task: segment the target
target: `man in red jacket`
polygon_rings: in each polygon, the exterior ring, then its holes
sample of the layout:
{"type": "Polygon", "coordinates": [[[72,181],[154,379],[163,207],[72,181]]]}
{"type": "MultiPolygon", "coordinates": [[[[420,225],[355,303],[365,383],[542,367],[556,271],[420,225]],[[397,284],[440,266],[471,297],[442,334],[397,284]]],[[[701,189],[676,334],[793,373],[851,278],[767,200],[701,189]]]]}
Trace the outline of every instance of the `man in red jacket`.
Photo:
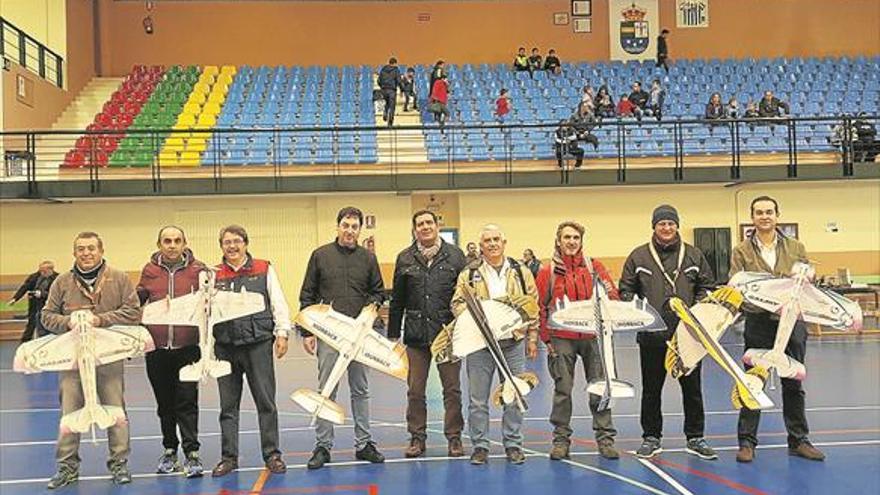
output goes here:
{"type": "MultiPolygon", "coordinates": [[[[177,432],[179,427],[185,457],[183,467],[185,477],[197,477],[202,475],[203,467],[199,458],[198,423],[198,382],[179,382],[179,369],[200,359],[198,327],[185,326],[148,325],[155,344],[155,350],[146,355],[147,374],[156,398],[163,438],[164,454],[159,458],[157,473],[171,473],[181,469],[177,456],[179,442],[177,432]]],[[[185,295],[198,288],[200,271],[206,269],[204,264],[196,259],[187,246],[185,234],[181,228],[174,226],[166,226],[159,230],[157,245],[160,250],[152,254],[150,261],[144,267],[137,287],[137,291],[141,304],[185,295]]]]}
{"type": "MultiPolygon", "coordinates": [[[[585,228],[575,221],[565,221],[557,227],[554,255],[551,262],[541,267],[536,280],[540,305],[541,339],[547,345],[549,372],[555,383],[555,388],[550,422],[554,425],[553,444],[550,454],[552,460],[569,458],[570,438],[573,432],[570,423],[572,411],[572,392],[577,357],[581,358],[587,381],[601,380],[604,376],[597,341],[594,336],[573,332],[550,330],[547,325],[549,310],[566,294],[571,301],[590,299],[593,295],[593,274],[599,276],[611,299],[619,299],[618,292],[602,263],[584,256],[582,248],[585,228]]],[[[596,411],[600,397],[591,395],[588,400],[592,415],[594,432],[600,455],[607,459],[617,459],[619,455],[613,444],[616,431],[613,426],[610,409],[596,411]]]]}

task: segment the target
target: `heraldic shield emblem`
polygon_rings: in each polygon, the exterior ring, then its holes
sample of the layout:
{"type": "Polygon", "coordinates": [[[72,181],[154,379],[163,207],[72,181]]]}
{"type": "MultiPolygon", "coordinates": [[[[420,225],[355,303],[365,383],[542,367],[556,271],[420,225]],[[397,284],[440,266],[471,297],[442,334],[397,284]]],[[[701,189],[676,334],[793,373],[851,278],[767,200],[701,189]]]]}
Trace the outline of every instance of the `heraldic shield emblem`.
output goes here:
{"type": "Polygon", "coordinates": [[[630,54],[640,54],[646,50],[650,42],[649,23],[646,18],[647,14],[646,10],[640,8],[633,3],[632,5],[621,12],[620,31],[620,43],[624,51],[630,54]]]}

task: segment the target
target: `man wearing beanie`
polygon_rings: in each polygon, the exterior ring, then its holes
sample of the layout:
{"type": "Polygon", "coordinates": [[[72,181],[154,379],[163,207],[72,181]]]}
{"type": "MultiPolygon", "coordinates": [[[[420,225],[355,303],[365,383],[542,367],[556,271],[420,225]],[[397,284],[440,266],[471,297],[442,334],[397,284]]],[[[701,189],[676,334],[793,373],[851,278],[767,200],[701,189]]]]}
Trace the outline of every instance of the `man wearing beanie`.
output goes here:
{"type": "MultiPolygon", "coordinates": [[[[593,295],[593,277],[599,277],[611,299],[619,299],[618,293],[605,267],[597,260],[588,258],[583,252],[583,237],[586,229],[578,222],[566,221],[557,226],[554,254],[550,263],[542,266],[538,273],[536,281],[540,306],[541,339],[548,347],[548,368],[555,385],[550,421],[554,427],[552,448],[549,455],[553,461],[569,458],[572,429],[570,423],[572,411],[572,392],[577,361],[580,357],[588,383],[605,378],[598,343],[594,336],[575,332],[550,330],[547,325],[549,309],[565,296],[574,301],[590,299],[593,295]]],[[[589,393],[589,404],[592,415],[592,424],[599,454],[605,459],[617,459],[620,455],[614,446],[616,431],[612,423],[611,409],[597,411],[600,398],[589,393]]]]}
{"type": "MultiPolygon", "coordinates": [[[[675,208],[669,205],[660,205],[654,211],[652,217],[653,234],[650,242],[635,248],[626,260],[619,286],[622,300],[630,300],[635,296],[646,298],[651,305],[659,310],[668,330],[661,332],[640,332],[636,338],[639,344],[642,382],[642,392],[640,420],[643,432],[643,441],[636,454],[639,458],[650,458],[662,452],[661,440],[662,432],[661,396],[666,374],[664,363],[668,342],[680,321],[668,304],[671,297],[679,297],[689,306],[710,292],[714,286],[714,277],[707,260],[699,249],[682,241],[679,232],[679,216],[675,208]]],[[[679,379],[684,405],[684,432],[687,439],[686,451],[703,459],[717,459],[717,455],[704,439],[704,413],[699,364],[692,373],[679,379]]]]}

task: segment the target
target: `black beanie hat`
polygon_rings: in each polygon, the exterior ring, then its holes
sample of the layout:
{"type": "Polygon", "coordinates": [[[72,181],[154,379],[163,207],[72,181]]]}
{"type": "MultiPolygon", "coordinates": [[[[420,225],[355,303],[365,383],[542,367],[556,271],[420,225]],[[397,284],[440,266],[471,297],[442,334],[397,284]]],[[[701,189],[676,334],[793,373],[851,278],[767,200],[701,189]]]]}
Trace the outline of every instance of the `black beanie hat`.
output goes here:
{"type": "Polygon", "coordinates": [[[673,221],[678,227],[679,223],[679,217],[676,209],[669,205],[659,205],[653,212],[652,217],[652,228],[661,221],[668,220],[673,221]]]}

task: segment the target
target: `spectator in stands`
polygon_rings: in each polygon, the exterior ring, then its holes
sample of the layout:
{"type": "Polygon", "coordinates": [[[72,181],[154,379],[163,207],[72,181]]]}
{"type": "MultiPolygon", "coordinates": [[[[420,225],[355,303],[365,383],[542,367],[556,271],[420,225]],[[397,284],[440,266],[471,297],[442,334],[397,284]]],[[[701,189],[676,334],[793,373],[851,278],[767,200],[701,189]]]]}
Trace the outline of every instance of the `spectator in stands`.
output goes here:
{"type": "Polygon", "coordinates": [[[666,40],[670,30],[663,29],[657,39],[657,58],[655,67],[663,67],[667,73],[669,72],[668,61],[669,54],[667,42],[666,40]]]}
{"type": "Polygon", "coordinates": [[[831,131],[831,135],[829,139],[831,145],[840,149],[843,159],[845,159],[848,153],[858,140],[858,129],[853,121],[849,120],[847,115],[842,114],[840,122],[832,127],[831,131]]]}
{"type": "Polygon", "coordinates": [[[587,104],[591,109],[595,110],[595,97],[593,89],[590,85],[585,85],[582,90],[582,94],[581,101],[579,107],[584,104],[587,104]]]}
{"type": "Polygon", "coordinates": [[[629,96],[629,100],[634,106],[634,113],[638,120],[640,120],[646,109],[649,98],[649,94],[643,90],[640,81],[637,81],[632,84],[632,91],[629,96]]]}
{"type": "Polygon", "coordinates": [[[634,116],[637,107],[629,100],[629,96],[626,93],[622,94],[618,103],[616,107],[616,113],[618,117],[630,117],[634,116]]]}
{"type": "Polygon", "coordinates": [[[429,110],[434,114],[435,120],[440,124],[441,130],[449,116],[449,112],[447,107],[449,91],[447,77],[446,73],[441,73],[440,78],[435,81],[431,91],[430,97],[429,110]]]}
{"type": "Polygon", "coordinates": [[[408,111],[408,107],[411,99],[412,99],[412,110],[417,111],[418,109],[417,98],[415,90],[415,84],[414,80],[415,70],[411,67],[406,70],[405,74],[401,77],[399,86],[405,98],[404,106],[403,110],[404,112],[408,111]]]}
{"type": "Polygon", "coordinates": [[[514,71],[520,72],[525,71],[530,71],[529,59],[526,54],[525,47],[520,47],[516,56],[513,63],[513,67],[514,71]]]}
{"type": "Polygon", "coordinates": [[[860,112],[853,123],[856,133],[857,140],[853,143],[854,161],[861,162],[874,162],[880,149],[880,143],[876,138],[877,133],[875,125],[867,119],[865,112],[860,112]]]}
{"type": "Polygon", "coordinates": [[[578,146],[578,140],[576,131],[572,125],[566,120],[561,120],[558,127],[555,132],[555,153],[559,168],[563,168],[563,156],[567,154],[573,155],[576,159],[575,168],[581,168],[584,155],[584,150],[578,146]]]}
{"type": "Polygon", "coordinates": [[[615,109],[614,104],[610,96],[609,91],[606,85],[602,85],[599,89],[594,100],[594,108],[595,112],[598,117],[615,117],[615,109]]]}
{"type": "Polygon", "coordinates": [[[773,95],[772,91],[768,90],[765,93],[758,106],[758,113],[761,118],[776,118],[783,117],[791,112],[789,105],[773,95]]]}
{"type": "Polygon", "coordinates": [[[660,79],[653,79],[652,85],[645,111],[648,116],[652,115],[659,121],[662,117],[662,110],[665,98],[665,91],[662,87],[660,79]]]}
{"type": "Polygon", "coordinates": [[[722,103],[721,97],[719,93],[716,92],[711,95],[709,102],[707,103],[704,115],[704,119],[709,120],[719,120],[723,118],[725,114],[725,109],[722,103]]]}
{"type": "Polygon", "coordinates": [[[737,100],[735,96],[732,96],[728,101],[725,112],[725,117],[729,119],[737,119],[740,115],[740,107],[737,100]]]}
{"type": "Polygon", "coordinates": [[[746,109],[742,117],[750,119],[760,117],[756,103],[753,100],[749,99],[746,105],[746,109]]]}
{"type": "Polygon", "coordinates": [[[51,286],[58,274],[54,270],[54,263],[50,261],[42,261],[38,267],[38,271],[29,275],[7,303],[10,307],[27,294],[28,300],[28,319],[20,340],[22,344],[34,338],[38,338],[49,333],[40,321],[42,308],[44,307],[51,286]]]}
{"type": "Polygon", "coordinates": [[[445,62],[441,59],[436,62],[432,69],[430,74],[429,89],[429,93],[433,89],[435,81],[443,75],[447,74],[445,66],[445,62]]]}
{"type": "Polygon", "coordinates": [[[392,127],[395,113],[397,90],[399,86],[401,77],[397,65],[397,58],[391,57],[387,65],[383,66],[379,73],[377,82],[381,91],[382,91],[385,104],[383,115],[383,120],[387,123],[388,127],[392,127]]]}
{"type": "Polygon", "coordinates": [[[548,72],[552,74],[557,75],[561,73],[561,60],[557,57],[555,49],[550,48],[548,55],[544,60],[543,69],[548,72]]]}
{"type": "Polygon", "coordinates": [[[592,129],[598,124],[598,120],[595,115],[590,106],[586,104],[581,104],[578,110],[570,119],[570,123],[576,131],[578,140],[591,143],[596,150],[599,143],[597,137],[591,133],[592,129]]]}
{"type": "Polygon", "coordinates": [[[543,70],[543,60],[539,52],[538,48],[534,47],[531,51],[531,55],[528,59],[530,73],[537,71],[543,70]]]}
{"type": "Polygon", "coordinates": [[[506,88],[502,88],[499,93],[499,97],[495,100],[495,115],[500,122],[503,122],[506,115],[510,112],[511,108],[511,101],[508,95],[508,91],[506,88]]]}

